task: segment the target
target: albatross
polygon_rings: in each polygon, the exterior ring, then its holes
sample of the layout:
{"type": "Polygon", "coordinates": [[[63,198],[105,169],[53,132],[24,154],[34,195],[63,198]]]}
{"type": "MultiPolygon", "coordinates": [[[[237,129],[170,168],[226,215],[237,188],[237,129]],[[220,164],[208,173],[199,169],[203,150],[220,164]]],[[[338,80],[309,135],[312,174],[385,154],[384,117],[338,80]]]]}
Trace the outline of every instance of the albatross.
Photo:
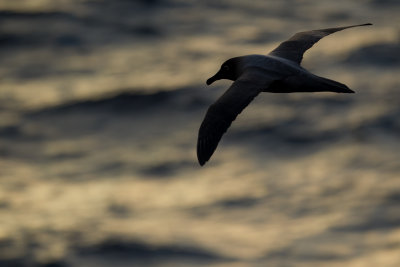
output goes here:
{"type": "Polygon", "coordinates": [[[199,130],[197,146],[197,155],[199,163],[202,166],[210,159],[223,135],[243,109],[261,92],[280,93],[303,92],[320,92],[355,93],[344,84],[315,75],[300,66],[304,53],[322,38],[338,31],[350,28],[362,26],[373,25],[370,23],[361,24],[342,27],[330,28],[300,32],[295,34],[289,39],[283,42],[276,48],[267,55],[248,55],[231,58],[224,62],[217,73],[206,81],[207,86],[220,79],[226,79],[234,81],[228,90],[213,104],[208,109],[199,130]]]}

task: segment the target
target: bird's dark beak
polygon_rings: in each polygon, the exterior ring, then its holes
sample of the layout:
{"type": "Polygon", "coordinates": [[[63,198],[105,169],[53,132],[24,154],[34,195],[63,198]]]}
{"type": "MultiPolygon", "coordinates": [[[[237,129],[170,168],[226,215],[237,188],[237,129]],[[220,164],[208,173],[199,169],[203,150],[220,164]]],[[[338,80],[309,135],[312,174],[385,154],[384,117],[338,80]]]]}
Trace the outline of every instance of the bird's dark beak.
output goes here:
{"type": "Polygon", "coordinates": [[[207,85],[209,85],[216,81],[217,80],[221,79],[220,76],[219,72],[217,73],[213,76],[209,78],[206,82],[207,85]]]}

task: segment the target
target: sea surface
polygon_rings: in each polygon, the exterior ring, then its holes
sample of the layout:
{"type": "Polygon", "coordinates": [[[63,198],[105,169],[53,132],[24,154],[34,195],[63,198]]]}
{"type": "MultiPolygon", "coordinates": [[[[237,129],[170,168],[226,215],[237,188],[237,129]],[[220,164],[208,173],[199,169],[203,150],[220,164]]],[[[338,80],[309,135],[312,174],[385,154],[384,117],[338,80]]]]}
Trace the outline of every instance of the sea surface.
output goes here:
{"type": "Polygon", "coordinates": [[[67,267],[71,266],[104,267],[118,266],[181,267],[303,266],[400,267],[400,3],[395,0],[320,1],[304,0],[256,1],[132,0],[0,0],[0,266],[67,267]],[[230,85],[231,81],[219,81],[208,87],[204,82],[217,71],[223,61],[231,57],[249,54],[266,54],[293,34],[300,31],[356,24],[368,22],[374,26],[349,29],[324,38],[305,54],[302,65],[313,73],[347,84],[356,94],[315,93],[261,94],[237,119],[224,137],[210,161],[203,168],[198,165],[195,151],[198,129],[207,109],[230,85]]]}

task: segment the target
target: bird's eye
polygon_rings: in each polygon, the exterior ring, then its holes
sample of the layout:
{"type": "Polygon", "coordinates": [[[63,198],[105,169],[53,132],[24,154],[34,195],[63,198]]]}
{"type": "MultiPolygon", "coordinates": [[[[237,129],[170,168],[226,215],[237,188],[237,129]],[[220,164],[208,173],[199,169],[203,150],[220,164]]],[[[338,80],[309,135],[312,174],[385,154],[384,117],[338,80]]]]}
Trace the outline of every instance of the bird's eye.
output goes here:
{"type": "Polygon", "coordinates": [[[224,71],[229,71],[230,69],[228,65],[225,65],[222,67],[224,71]]]}

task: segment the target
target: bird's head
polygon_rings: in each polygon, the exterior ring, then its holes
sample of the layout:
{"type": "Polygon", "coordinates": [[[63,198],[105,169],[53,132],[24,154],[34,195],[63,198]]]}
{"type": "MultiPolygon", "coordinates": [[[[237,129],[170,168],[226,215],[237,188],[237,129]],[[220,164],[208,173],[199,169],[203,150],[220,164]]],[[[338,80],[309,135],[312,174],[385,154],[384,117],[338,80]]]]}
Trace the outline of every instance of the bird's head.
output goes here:
{"type": "Polygon", "coordinates": [[[220,69],[215,75],[211,77],[206,81],[207,85],[209,85],[218,80],[222,79],[226,79],[234,81],[240,76],[241,72],[241,63],[240,65],[241,59],[238,57],[237,57],[229,59],[222,64],[220,69]]]}

